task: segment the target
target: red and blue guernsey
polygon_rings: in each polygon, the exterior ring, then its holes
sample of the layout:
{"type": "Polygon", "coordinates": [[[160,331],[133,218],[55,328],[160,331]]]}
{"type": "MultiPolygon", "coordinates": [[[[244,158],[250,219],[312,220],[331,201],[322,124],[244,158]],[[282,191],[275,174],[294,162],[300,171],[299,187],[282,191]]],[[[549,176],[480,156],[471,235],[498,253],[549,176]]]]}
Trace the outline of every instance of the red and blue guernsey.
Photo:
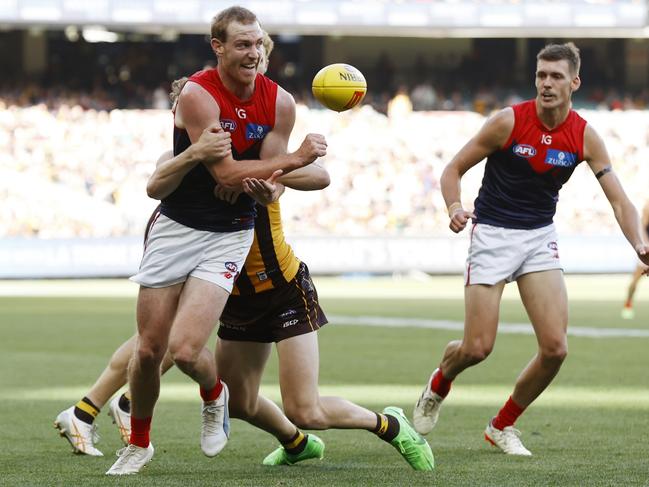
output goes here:
{"type": "Polygon", "coordinates": [[[488,157],[480,190],[475,202],[476,222],[512,229],[535,229],[551,224],[556,211],[559,190],[570,177],[578,164],[583,161],[583,142],[586,123],[575,111],[571,110],[565,121],[552,130],[547,129],[537,117],[535,99],[512,106],[515,118],[513,131],[503,147],[488,157]]]}
{"type": "MultiPolygon", "coordinates": [[[[265,137],[275,126],[277,84],[259,73],[255,80],[255,89],[251,98],[244,101],[237,98],[224,86],[216,68],[197,72],[188,79],[198,84],[211,94],[220,108],[220,123],[223,129],[231,133],[232,153],[235,160],[251,160],[260,158],[261,145],[265,137]]],[[[231,232],[253,228],[255,215],[255,203],[248,195],[241,194],[234,205],[216,198],[213,193],[216,182],[203,164],[199,163],[191,171],[186,174],[178,188],[167,197],[162,200],[161,213],[183,225],[196,229],[217,232],[231,232]]],[[[174,155],[178,155],[192,144],[186,130],[174,126],[174,155]]]]}

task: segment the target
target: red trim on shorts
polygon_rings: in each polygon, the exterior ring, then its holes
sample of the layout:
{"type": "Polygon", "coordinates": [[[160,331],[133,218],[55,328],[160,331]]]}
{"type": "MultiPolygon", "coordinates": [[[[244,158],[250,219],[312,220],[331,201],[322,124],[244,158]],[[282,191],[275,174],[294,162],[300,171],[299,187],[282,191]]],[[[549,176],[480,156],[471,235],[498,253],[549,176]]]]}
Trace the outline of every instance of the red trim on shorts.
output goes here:
{"type": "Polygon", "coordinates": [[[154,211],[154,212],[151,216],[146,228],[144,238],[144,250],[146,250],[148,243],[148,238],[153,227],[153,226],[157,221],[161,214],[160,210],[160,206],[158,206],[154,211]]]}
{"type": "MultiPolygon", "coordinates": [[[[466,280],[465,285],[466,286],[470,285],[471,262],[469,262],[467,270],[467,276],[466,280]]],[[[473,223],[470,235],[470,240],[469,255],[470,253],[474,233],[477,223],[473,223]]]]}

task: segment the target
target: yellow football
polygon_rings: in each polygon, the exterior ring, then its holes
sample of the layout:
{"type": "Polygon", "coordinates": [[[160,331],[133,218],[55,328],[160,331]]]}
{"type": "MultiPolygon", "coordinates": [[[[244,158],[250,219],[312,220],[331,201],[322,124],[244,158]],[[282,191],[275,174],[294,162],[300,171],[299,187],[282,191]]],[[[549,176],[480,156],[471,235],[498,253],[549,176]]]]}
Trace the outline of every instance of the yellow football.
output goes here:
{"type": "Polygon", "coordinates": [[[315,98],[326,107],[332,110],[340,112],[347,110],[359,104],[365,96],[367,89],[367,83],[362,73],[357,69],[351,65],[340,63],[329,65],[321,69],[315,76],[312,83],[312,91],[315,98]]]}

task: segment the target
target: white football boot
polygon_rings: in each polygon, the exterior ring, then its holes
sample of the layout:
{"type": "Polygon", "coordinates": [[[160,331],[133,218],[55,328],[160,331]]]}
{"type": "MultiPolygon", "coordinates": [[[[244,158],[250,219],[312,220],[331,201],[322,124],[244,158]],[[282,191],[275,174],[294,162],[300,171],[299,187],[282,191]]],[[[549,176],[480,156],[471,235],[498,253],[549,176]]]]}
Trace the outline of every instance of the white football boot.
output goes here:
{"type": "Polygon", "coordinates": [[[116,396],[110,401],[108,414],[112,419],[113,423],[117,426],[122,441],[125,446],[129,444],[131,429],[130,419],[131,417],[130,412],[123,411],[119,406],[119,402],[120,396],[116,396]]]}
{"type": "Polygon", "coordinates": [[[144,448],[131,444],[117,451],[118,459],[106,473],[106,475],[132,475],[137,473],[151,461],[154,453],[154,446],[150,443],[148,447],[144,448]]]}
{"type": "Polygon", "coordinates": [[[431,390],[430,386],[432,378],[438,369],[436,369],[431,375],[424,389],[413,410],[413,425],[415,430],[423,436],[431,432],[438,420],[441,406],[444,398],[431,390]]]}
{"type": "Polygon", "coordinates": [[[72,446],[75,453],[85,454],[92,456],[103,456],[102,452],[95,448],[95,443],[99,441],[99,436],[97,433],[97,426],[94,424],[89,424],[78,419],[74,414],[75,405],[59,413],[55,420],[54,426],[59,432],[60,436],[66,438],[72,446]]]}
{"type": "Polygon", "coordinates": [[[217,399],[213,401],[203,402],[202,409],[201,444],[201,448],[204,454],[209,457],[216,456],[226,445],[229,438],[230,428],[229,412],[228,408],[229,392],[226,384],[222,382],[223,386],[221,393],[217,399]]]}
{"type": "Polygon", "coordinates": [[[524,456],[532,456],[532,454],[522,443],[520,439],[521,432],[512,426],[508,426],[501,430],[495,428],[490,421],[485,430],[484,435],[486,441],[499,448],[506,454],[524,456]]]}

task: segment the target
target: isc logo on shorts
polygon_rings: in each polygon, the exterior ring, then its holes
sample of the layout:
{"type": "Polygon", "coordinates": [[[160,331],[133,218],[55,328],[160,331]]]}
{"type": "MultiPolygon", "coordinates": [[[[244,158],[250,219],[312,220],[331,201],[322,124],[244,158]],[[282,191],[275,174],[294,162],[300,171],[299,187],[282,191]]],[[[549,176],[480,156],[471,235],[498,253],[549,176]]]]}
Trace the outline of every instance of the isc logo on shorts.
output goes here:
{"type": "Polygon", "coordinates": [[[298,319],[294,319],[285,322],[282,324],[282,328],[285,328],[296,325],[299,321],[298,319]]]}

